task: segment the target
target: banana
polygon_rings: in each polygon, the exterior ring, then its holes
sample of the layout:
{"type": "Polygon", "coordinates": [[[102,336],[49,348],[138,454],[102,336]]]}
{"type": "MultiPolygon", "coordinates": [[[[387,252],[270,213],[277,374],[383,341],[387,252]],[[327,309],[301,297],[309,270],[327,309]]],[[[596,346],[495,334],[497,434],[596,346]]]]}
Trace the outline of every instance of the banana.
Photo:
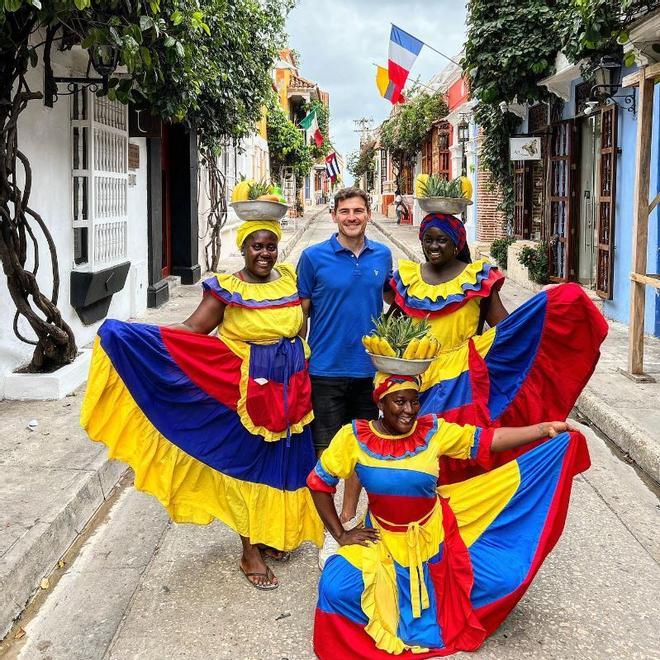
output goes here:
{"type": "Polygon", "coordinates": [[[417,338],[415,338],[410,341],[405,350],[403,355],[403,359],[414,359],[420,340],[417,338]]]}
{"type": "Polygon", "coordinates": [[[250,187],[253,182],[247,179],[239,182],[234,188],[232,192],[231,200],[232,202],[239,201],[244,201],[248,200],[250,187]]]}
{"type": "Polygon", "coordinates": [[[427,354],[427,358],[434,358],[437,356],[440,346],[438,340],[434,337],[430,337],[430,346],[429,350],[427,354]]]}
{"type": "Polygon", "coordinates": [[[414,189],[415,195],[417,198],[426,196],[424,194],[429,177],[429,174],[419,174],[415,180],[414,189]]]}
{"type": "Polygon", "coordinates": [[[461,185],[461,189],[463,197],[471,200],[473,195],[473,186],[471,180],[465,176],[461,176],[460,179],[461,185]]]}
{"type": "Polygon", "coordinates": [[[425,335],[419,342],[415,356],[415,359],[425,359],[430,347],[430,339],[429,335],[425,335]]]}
{"type": "Polygon", "coordinates": [[[376,337],[377,344],[376,346],[377,350],[375,352],[380,355],[391,357],[396,356],[396,353],[385,338],[381,337],[376,337]]]}
{"type": "Polygon", "coordinates": [[[362,339],[363,346],[364,346],[367,352],[372,353],[371,346],[371,337],[369,336],[363,336],[362,339]]]}

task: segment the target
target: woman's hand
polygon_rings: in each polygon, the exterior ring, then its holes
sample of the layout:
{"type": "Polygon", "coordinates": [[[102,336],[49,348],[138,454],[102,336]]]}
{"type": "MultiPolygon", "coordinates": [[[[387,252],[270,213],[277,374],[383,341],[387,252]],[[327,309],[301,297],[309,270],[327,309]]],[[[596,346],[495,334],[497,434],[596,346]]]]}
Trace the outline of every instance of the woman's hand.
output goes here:
{"type": "Polygon", "coordinates": [[[554,421],[552,422],[545,422],[540,424],[542,437],[554,438],[559,434],[565,432],[573,432],[577,430],[566,422],[554,421]]]}
{"type": "Polygon", "coordinates": [[[500,452],[515,449],[528,443],[546,438],[554,438],[559,434],[564,432],[577,430],[567,423],[559,421],[546,422],[524,427],[502,427],[495,429],[491,446],[491,451],[496,452],[500,452]]]}
{"type": "Polygon", "coordinates": [[[345,529],[336,539],[340,546],[351,545],[355,544],[367,547],[371,541],[372,544],[379,540],[379,532],[377,529],[360,526],[347,531],[345,529]]]}

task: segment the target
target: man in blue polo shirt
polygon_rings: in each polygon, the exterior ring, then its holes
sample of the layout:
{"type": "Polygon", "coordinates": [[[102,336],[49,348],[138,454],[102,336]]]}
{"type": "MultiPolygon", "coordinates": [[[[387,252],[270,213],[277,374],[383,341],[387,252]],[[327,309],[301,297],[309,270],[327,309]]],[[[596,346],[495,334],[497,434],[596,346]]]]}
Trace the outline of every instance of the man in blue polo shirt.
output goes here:
{"type": "MultiPolygon", "coordinates": [[[[301,254],[298,265],[298,287],[303,310],[310,323],[308,339],[312,352],[309,371],[312,383],[312,399],[315,418],[312,427],[315,446],[320,455],[340,428],[354,419],[377,419],[378,410],[372,399],[374,368],[361,342],[362,337],[373,330],[373,319],[383,312],[383,300],[390,304],[394,298],[389,285],[392,268],[392,255],[388,246],[366,238],[365,232],[371,216],[369,198],[365,192],[356,188],[347,188],[337,192],[332,216],[338,231],[325,241],[307,248],[301,254]]],[[[354,474],[345,484],[344,499],[340,519],[347,524],[355,515],[361,486],[354,474]]]]}

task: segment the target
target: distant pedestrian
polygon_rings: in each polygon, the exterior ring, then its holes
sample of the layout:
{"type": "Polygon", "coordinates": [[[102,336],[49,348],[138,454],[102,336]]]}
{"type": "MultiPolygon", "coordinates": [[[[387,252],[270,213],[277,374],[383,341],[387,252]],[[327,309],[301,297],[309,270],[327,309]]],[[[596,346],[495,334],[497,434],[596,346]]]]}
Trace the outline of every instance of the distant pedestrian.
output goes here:
{"type": "Polygon", "coordinates": [[[394,198],[395,210],[397,218],[397,225],[401,225],[401,221],[406,219],[408,215],[408,210],[400,191],[397,187],[394,198]]]}
{"type": "MultiPolygon", "coordinates": [[[[309,247],[302,252],[298,265],[298,288],[304,312],[309,319],[309,343],[312,351],[309,371],[312,383],[312,401],[315,419],[311,427],[315,446],[319,456],[340,428],[357,418],[376,419],[379,413],[372,397],[372,381],[375,370],[361,343],[362,336],[373,331],[373,319],[382,313],[384,299],[388,304],[392,299],[389,282],[391,276],[392,254],[388,247],[365,236],[371,215],[368,194],[356,187],[339,190],[334,199],[333,219],[338,231],[327,240],[309,247]]],[[[353,525],[361,486],[354,474],[346,483],[340,518],[343,524],[353,525]]],[[[318,558],[321,564],[333,550],[331,537],[326,534],[326,543],[318,558]]]]}

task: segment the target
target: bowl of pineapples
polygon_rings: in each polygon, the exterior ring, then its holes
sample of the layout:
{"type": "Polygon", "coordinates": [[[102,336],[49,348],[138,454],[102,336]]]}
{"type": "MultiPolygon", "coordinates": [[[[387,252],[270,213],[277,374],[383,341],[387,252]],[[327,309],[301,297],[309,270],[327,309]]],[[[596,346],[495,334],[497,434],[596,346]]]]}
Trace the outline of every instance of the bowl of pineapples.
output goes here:
{"type": "Polygon", "coordinates": [[[420,207],[425,214],[434,213],[443,213],[453,215],[461,214],[466,210],[467,206],[472,204],[470,197],[472,193],[472,185],[469,179],[463,176],[452,180],[446,180],[438,175],[421,174],[416,177],[415,184],[415,195],[420,207]]]}
{"type": "Polygon", "coordinates": [[[233,189],[230,206],[234,209],[238,217],[243,221],[266,220],[272,220],[279,221],[285,216],[289,208],[279,187],[266,181],[256,181],[249,179],[242,179],[233,189]]]}
{"type": "Polygon", "coordinates": [[[374,321],[375,329],[371,334],[363,337],[362,342],[374,365],[379,371],[391,374],[407,376],[419,375],[427,369],[440,352],[440,345],[436,338],[431,335],[428,319],[416,319],[406,316],[391,314],[384,314],[374,321]]]}

